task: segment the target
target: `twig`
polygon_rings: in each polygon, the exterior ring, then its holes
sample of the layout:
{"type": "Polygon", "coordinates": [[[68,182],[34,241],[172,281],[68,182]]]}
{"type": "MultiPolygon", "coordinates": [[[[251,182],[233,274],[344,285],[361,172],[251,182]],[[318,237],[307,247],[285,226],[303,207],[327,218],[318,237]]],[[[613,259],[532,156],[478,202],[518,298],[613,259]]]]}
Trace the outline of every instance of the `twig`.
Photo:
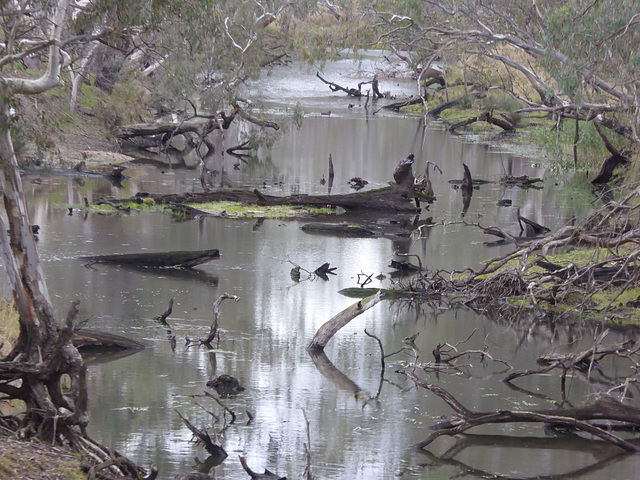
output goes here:
{"type": "Polygon", "coordinates": [[[312,458],[311,457],[311,451],[310,428],[310,423],[307,417],[306,413],[303,408],[302,411],[306,426],[307,442],[304,444],[306,456],[306,461],[307,461],[305,470],[304,474],[307,480],[311,480],[313,477],[311,471],[312,458]]]}
{"type": "Polygon", "coordinates": [[[236,414],[228,407],[218,398],[214,396],[210,393],[205,391],[205,396],[207,396],[215,400],[224,410],[230,414],[232,419],[231,420],[230,425],[234,423],[236,419],[236,414]]]}

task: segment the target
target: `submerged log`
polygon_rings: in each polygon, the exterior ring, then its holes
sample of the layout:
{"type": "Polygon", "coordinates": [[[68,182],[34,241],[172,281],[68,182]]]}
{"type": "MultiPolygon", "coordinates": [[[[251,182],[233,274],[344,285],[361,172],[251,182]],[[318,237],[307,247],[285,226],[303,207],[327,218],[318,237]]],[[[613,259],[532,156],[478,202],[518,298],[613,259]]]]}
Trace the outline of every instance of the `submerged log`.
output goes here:
{"type": "Polygon", "coordinates": [[[346,288],[339,291],[338,293],[347,297],[354,298],[365,298],[375,294],[381,291],[382,298],[386,300],[403,299],[411,300],[415,299],[424,301],[426,302],[439,299],[441,298],[441,294],[436,292],[432,292],[424,290],[398,290],[388,289],[366,288],[346,288]]]}
{"type": "Polygon", "coordinates": [[[91,330],[85,329],[74,331],[72,338],[72,343],[77,349],[81,350],[93,348],[98,349],[121,350],[139,350],[147,348],[147,345],[127,337],[119,335],[91,330]]]}
{"type": "Polygon", "coordinates": [[[341,223],[337,224],[333,223],[314,223],[301,226],[301,231],[302,230],[308,233],[323,233],[346,237],[364,238],[368,238],[380,235],[380,233],[376,232],[371,229],[364,226],[341,223]]]}
{"type": "Polygon", "coordinates": [[[220,257],[219,250],[213,248],[212,250],[164,252],[150,253],[122,254],[105,255],[85,256],[79,258],[92,264],[93,263],[112,263],[116,264],[155,267],[191,268],[218,258],[220,257]]]}

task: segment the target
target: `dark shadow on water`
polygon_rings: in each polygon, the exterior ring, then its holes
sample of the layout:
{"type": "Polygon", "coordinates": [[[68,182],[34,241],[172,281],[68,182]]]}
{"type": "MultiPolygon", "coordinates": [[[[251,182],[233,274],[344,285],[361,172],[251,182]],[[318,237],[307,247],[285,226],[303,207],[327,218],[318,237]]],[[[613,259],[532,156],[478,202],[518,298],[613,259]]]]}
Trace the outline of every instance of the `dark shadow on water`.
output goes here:
{"type": "Polygon", "coordinates": [[[111,348],[103,347],[83,347],[78,349],[84,361],[87,366],[94,366],[118,360],[138,353],[141,349],[119,349],[115,350],[111,348]]]}
{"type": "MultiPolygon", "coordinates": [[[[435,468],[442,467],[456,468],[463,472],[465,478],[489,478],[509,480],[529,480],[538,479],[553,480],[576,479],[595,474],[612,466],[631,455],[611,445],[596,442],[573,435],[554,437],[516,437],[496,435],[473,435],[465,434],[456,437],[456,443],[439,457],[427,450],[418,450],[419,453],[427,457],[430,461],[419,464],[427,471],[431,471],[435,468]],[[596,460],[594,463],[563,473],[540,474],[540,472],[520,473],[516,475],[502,474],[471,466],[453,458],[467,448],[473,447],[497,447],[505,450],[510,448],[527,449],[528,460],[536,454],[536,449],[540,450],[541,462],[546,460],[543,450],[564,450],[568,452],[578,452],[591,453],[596,460]]],[[[602,478],[606,478],[606,473],[602,472],[602,478]]]]}
{"type": "MultiPolygon", "coordinates": [[[[173,279],[188,280],[193,280],[215,286],[217,286],[219,282],[219,278],[218,276],[196,268],[169,268],[159,267],[139,266],[122,264],[120,265],[111,265],[104,263],[99,264],[104,265],[108,268],[117,268],[130,271],[153,274],[173,279]]],[[[96,265],[91,265],[86,268],[96,269],[96,265]]]]}

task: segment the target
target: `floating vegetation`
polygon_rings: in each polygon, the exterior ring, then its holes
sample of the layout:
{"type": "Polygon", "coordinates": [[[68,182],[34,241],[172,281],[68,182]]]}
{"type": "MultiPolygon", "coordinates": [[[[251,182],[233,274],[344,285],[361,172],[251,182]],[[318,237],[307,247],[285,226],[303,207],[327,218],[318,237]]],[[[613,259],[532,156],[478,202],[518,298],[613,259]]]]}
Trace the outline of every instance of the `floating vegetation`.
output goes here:
{"type": "Polygon", "coordinates": [[[184,203],[185,206],[194,208],[207,214],[232,218],[286,218],[307,217],[321,215],[335,215],[343,211],[330,206],[322,207],[291,205],[277,205],[263,206],[255,204],[248,204],[240,202],[224,201],[218,202],[196,203],[184,203]]]}

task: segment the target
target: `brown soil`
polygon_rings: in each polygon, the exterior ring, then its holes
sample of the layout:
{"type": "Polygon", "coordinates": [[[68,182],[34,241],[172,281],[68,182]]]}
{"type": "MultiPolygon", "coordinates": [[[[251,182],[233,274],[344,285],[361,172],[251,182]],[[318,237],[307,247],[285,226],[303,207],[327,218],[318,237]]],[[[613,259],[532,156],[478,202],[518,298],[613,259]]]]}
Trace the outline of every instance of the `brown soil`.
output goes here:
{"type": "Polygon", "coordinates": [[[111,134],[105,107],[84,107],[79,105],[73,114],[68,112],[68,93],[49,93],[32,97],[27,96],[21,97],[17,113],[22,120],[22,129],[27,138],[27,147],[17,153],[20,163],[31,164],[34,158],[41,158],[44,151],[44,163],[53,168],[71,168],[81,161],[85,161],[88,169],[100,165],[117,163],[121,164],[131,161],[131,157],[120,154],[118,141],[111,134]]]}
{"type": "Polygon", "coordinates": [[[82,471],[80,457],[69,450],[54,447],[35,441],[21,441],[0,435],[0,479],[5,480],[79,480],[87,478],[87,474],[82,471]]]}

